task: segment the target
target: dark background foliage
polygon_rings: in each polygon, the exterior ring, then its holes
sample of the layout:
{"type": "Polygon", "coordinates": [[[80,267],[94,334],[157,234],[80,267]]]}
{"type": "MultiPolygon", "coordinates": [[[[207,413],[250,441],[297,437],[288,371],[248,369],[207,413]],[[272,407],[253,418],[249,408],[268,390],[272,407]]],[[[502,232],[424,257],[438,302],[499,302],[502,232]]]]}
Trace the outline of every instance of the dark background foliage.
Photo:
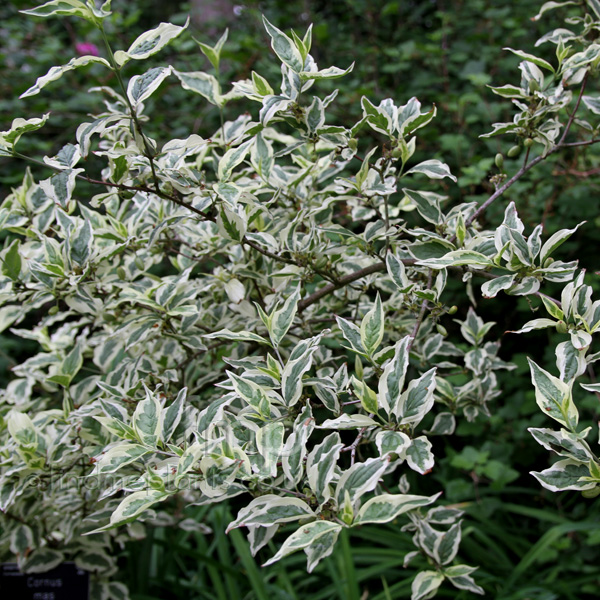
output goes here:
{"type": "MultiPolygon", "coordinates": [[[[319,64],[344,67],[356,60],[354,72],[330,85],[344,90],[336,104],[342,123],[360,118],[360,98],[364,95],[377,102],[388,96],[400,102],[416,95],[425,106],[436,104],[439,115],[420,137],[419,153],[444,159],[458,177],[458,186],[448,186],[449,201],[485,199],[493,189],[488,177],[496,173],[493,156],[516,143],[505,138],[479,139],[492,122],[510,119],[510,102],[493,95],[486,86],[518,81],[518,59],[501,48],[508,46],[531,51],[536,38],[555,26],[553,13],[541,22],[531,22],[539,3],[508,0],[438,0],[240,1],[239,5],[224,3],[114,0],[111,28],[123,49],[140,33],[162,21],[183,22],[188,11],[193,15],[191,30],[154,59],[187,70],[211,70],[192,37],[213,44],[226,26],[230,29],[220,76],[222,83],[249,76],[253,69],[275,82],[279,77],[260,18],[262,12],[280,28],[301,30],[314,22],[313,54],[319,64]]],[[[460,556],[469,564],[480,565],[477,580],[491,597],[505,599],[579,599],[600,597],[600,513],[598,501],[572,492],[553,494],[542,489],[528,472],[547,467],[549,455],[531,439],[526,427],[544,426],[544,417],[536,406],[525,357],[553,363],[551,333],[534,333],[518,337],[505,333],[532,318],[529,302],[505,296],[499,301],[479,304],[478,313],[498,323],[492,331],[502,342],[502,357],[517,364],[517,369],[502,377],[503,394],[494,405],[492,418],[461,424],[452,438],[436,438],[436,465],[430,476],[431,493],[443,487],[446,500],[467,511],[460,556]]],[[[376,529],[366,527],[342,539],[332,556],[311,575],[306,575],[303,555],[294,555],[264,570],[250,556],[247,543],[238,530],[223,534],[236,502],[209,511],[204,507],[187,509],[190,516],[211,526],[213,535],[157,527],[147,539],[130,543],[122,550],[120,578],[130,585],[135,600],[182,598],[323,599],[387,599],[408,597],[414,568],[402,569],[404,554],[411,549],[410,538],[395,525],[376,529]]],[[[75,55],[77,42],[102,43],[85,21],[30,19],[17,14],[33,3],[18,0],[0,4],[0,129],[6,129],[14,116],[37,116],[50,108],[54,117],[39,134],[23,138],[21,152],[38,156],[51,155],[73,138],[77,124],[98,107],[96,96],[87,93],[90,80],[97,81],[94,66],[69,74],[50,90],[22,101],[17,97],[52,66],[65,63],[75,55]]],[[[545,161],[509,190],[504,200],[486,214],[485,219],[498,224],[507,201],[514,200],[527,228],[542,221],[547,235],[586,219],[587,223],[561,250],[561,260],[577,259],[592,273],[589,283],[598,289],[596,274],[600,223],[598,185],[600,158],[592,151],[575,151],[545,161]]],[[[182,137],[193,132],[206,135],[219,125],[217,110],[173,85],[163,85],[148,108],[150,135],[159,139],[182,137]]],[[[0,337],[0,382],[10,379],[10,366],[29,350],[7,333],[0,337]]],[[[23,164],[4,158],[0,163],[2,197],[22,179],[23,164]]],[[[598,400],[590,395],[581,405],[583,420],[592,424],[599,417],[598,400]]],[[[468,593],[442,587],[438,597],[466,598],[468,593]]],[[[152,65],[127,65],[129,76],[152,65]]],[[[540,47],[540,55],[551,60],[553,47],[540,47]]],[[[464,296],[457,317],[463,318],[469,303],[464,296]]],[[[508,173],[517,169],[517,160],[505,160],[508,173]]],[[[42,169],[33,166],[34,176],[48,176],[42,169]]],[[[78,196],[84,200],[87,188],[80,186],[78,196]]]]}

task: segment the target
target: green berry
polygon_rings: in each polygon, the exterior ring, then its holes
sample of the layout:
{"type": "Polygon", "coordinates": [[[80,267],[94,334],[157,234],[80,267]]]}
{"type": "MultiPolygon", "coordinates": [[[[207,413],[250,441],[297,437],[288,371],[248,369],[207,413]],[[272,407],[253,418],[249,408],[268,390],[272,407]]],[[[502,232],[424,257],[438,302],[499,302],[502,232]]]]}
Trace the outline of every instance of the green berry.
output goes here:
{"type": "Polygon", "coordinates": [[[504,162],[504,158],[502,154],[501,153],[497,153],[495,157],[495,164],[498,169],[502,169],[503,167],[504,162]]]}
{"type": "Polygon", "coordinates": [[[563,334],[567,333],[568,329],[566,323],[561,320],[556,323],[555,327],[557,332],[563,334]]]}
{"type": "Polygon", "coordinates": [[[516,146],[513,146],[508,150],[507,155],[508,157],[513,158],[517,157],[520,153],[522,148],[518,145],[514,145],[516,146]]]}

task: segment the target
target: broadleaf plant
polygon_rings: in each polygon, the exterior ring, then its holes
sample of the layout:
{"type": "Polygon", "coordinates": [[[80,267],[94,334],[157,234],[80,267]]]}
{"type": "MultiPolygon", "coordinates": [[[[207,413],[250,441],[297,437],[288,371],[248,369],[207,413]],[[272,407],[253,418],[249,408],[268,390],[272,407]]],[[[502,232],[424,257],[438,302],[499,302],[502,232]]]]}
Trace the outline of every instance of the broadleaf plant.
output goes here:
{"type": "Polygon", "coordinates": [[[561,459],[534,476],[548,491],[577,490],[590,497],[600,493],[600,458],[586,441],[590,429],[579,430],[577,400],[584,392],[599,393],[600,386],[576,381],[600,355],[590,351],[600,324],[600,308],[575,261],[562,262],[560,245],[576,232],[569,228],[546,238],[540,225],[527,232],[512,201],[495,229],[482,226],[485,211],[528,171],[555,153],[596,143],[599,125],[581,126],[600,112],[596,98],[584,94],[600,65],[600,47],[588,33],[600,26],[599,15],[572,20],[581,32],[547,38],[557,46],[554,63],[517,49],[520,84],[491,87],[494,93],[513,101],[513,121],[496,123],[488,136],[509,135],[527,150],[522,164],[494,176],[495,191],[484,203],[449,202],[444,191],[457,180],[443,160],[418,154],[419,131],[436,117],[436,107],[423,107],[417,99],[360,100],[363,117],[356,123],[333,123],[328,110],[338,94],[319,92],[319,81],[346,76],[353,66],[319,68],[311,54],[311,32],[289,35],[263,19],[282,76],[279,83],[254,72],[223,94],[218,71],[226,34],[214,45],[198,42],[218,74],[184,72],[169,64],[128,76],[128,63],[152,57],[188,27],[163,23],[134,40],[127,50],[114,50],[102,23],[110,13],[110,2],[55,0],[25,13],[35,17],[81,17],[101,30],[106,57],[81,56],[39,78],[21,97],[48,93],[55,81],[92,62],[112,76],[119,87],[94,87],[99,109],[53,157],[24,156],[18,143],[54,117],[15,118],[9,130],[0,133],[0,154],[44,167],[48,176],[36,182],[30,169],[0,207],[0,226],[6,234],[1,257],[0,329],[37,343],[39,351],[12,369],[13,378],[0,397],[0,471],[1,547],[16,556],[23,571],[39,572],[71,559],[96,573],[98,598],[109,597],[116,564],[113,548],[158,516],[174,526],[182,519],[176,506],[219,503],[234,498],[245,503],[227,529],[247,528],[254,555],[272,539],[281,544],[265,565],[303,549],[309,572],[331,553],[343,529],[398,521],[410,533],[422,565],[412,584],[412,600],[432,598],[443,584],[480,595],[483,591],[460,558],[461,510],[447,506],[443,522],[435,512],[447,505],[442,489],[426,494],[409,493],[406,475],[425,476],[437,467],[430,436],[453,434],[458,423],[488,416],[500,391],[495,371],[514,368],[498,357],[499,345],[473,306],[462,311],[454,337],[446,333],[457,310],[445,285],[455,277],[470,297],[501,298],[503,294],[540,297],[548,316],[515,325],[516,334],[553,326],[564,338],[557,348],[554,374],[531,362],[532,385],[539,406],[556,428],[530,428],[534,439],[561,459]],[[168,81],[217,106],[225,118],[218,130],[176,139],[152,139],[146,132],[146,102],[168,81]],[[564,286],[558,300],[542,291],[548,282],[564,286]],[[79,193],[83,183],[98,190],[91,198],[79,193]],[[465,376],[459,386],[451,376],[458,369],[465,376]],[[418,223],[405,218],[414,208],[418,223]]]}

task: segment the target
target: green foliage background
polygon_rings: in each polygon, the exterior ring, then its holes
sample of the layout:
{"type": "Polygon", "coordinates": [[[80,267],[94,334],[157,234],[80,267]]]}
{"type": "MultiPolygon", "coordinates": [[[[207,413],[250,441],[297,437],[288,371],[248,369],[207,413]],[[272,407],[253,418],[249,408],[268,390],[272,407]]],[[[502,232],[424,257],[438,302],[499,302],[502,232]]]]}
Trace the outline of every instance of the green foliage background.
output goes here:
{"type": "MultiPolygon", "coordinates": [[[[514,80],[518,59],[500,49],[507,46],[532,50],[534,41],[548,28],[529,19],[539,8],[538,3],[507,0],[287,1],[266,0],[262,2],[242,2],[228,22],[202,23],[202,14],[196,13],[191,35],[213,44],[224,26],[231,27],[220,79],[224,82],[248,76],[253,69],[276,81],[276,64],[269,58],[267,36],[260,22],[260,12],[284,31],[314,23],[313,52],[318,63],[345,66],[356,59],[356,70],[334,86],[343,87],[348,104],[336,105],[346,120],[357,119],[362,94],[377,102],[387,96],[403,102],[416,95],[424,106],[438,105],[438,117],[421,135],[419,153],[444,160],[459,178],[458,187],[448,185],[447,194],[480,201],[490,195],[494,154],[507,151],[512,142],[501,138],[479,140],[495,121],[509,120],[510,103],[492,94],[486,86],[514,80]]],[[[478,581],[493,598],[554,600],[600,597],[600,510],[597,500],[583,498],[576,492],[553,494],[542,489],[528,472],[545,467],[549,456],[527,433],[527,427],[543,426],[544,417],[537,408],[529,380],[525,354],[541,362],[552,357],[551,332],[534,332],[519,338],[504,333],[508,323],[523,323],[533,316],[526,300],[504,296],[501,302],[477,307],[484,320],[496,320],[495,337],[502,337],[501,358],[517,363],[517,370],[501,377],[502,397],[497,401],[492,419],[460,424],[456,436],[436,438],[436,467],[430,475],[433,493],[439,484],[445,489],[445,498],[467,511],[461,552],[467,562],[480,565],[478,581]]],[[[332,556],[310,575],[306,575],[303,556],[293,556],[265,569],[257,566],[240,531],[222,532],[236,510],[235,501],[208,513],[205,507],[188,509],[189,516],[206,522],[214,534],[156,528],[151,536],[123,547],[120,574],[138,600],[181,598],[324,599],[387,599],[408,597],[414,571],[402,568],[404,554],[412,548],[408,535],[391,525],[384,530],[367,527],[342,539],[332,556]]],[[[82,21],[25,19],[16,13],[32,3],[17,0],[0,5],[0,129],[7,129],[14,115],[45,113],[49,100],[54,117],[41,133],[22,139],[22,153],[51,156],[74,137],[75,125],[96,107],[96,99],[86,93],[93,74],[83,70],[71,74],[49,95],[42,94],[22,101],[15,99],[52,65],[69,62],[76,42],[101,43],[93,30],[82,21]]],[[[593,152],[574,152],[544,162],[509,190],[505,199],[485,215],[498,223],[507,201],[514,200],[527,227],[543,221],[546,234],[588,220],[563,250],[562,260],[580,259],[580,266],[595,270],[599,238],[598,177],[600,158],[593,152]]],[[[195,131],[201,135],[218,127],[218,111],[173,83],[161,87],[147,112],[156,116],[148,125],[149,136],[176,138],[195,131]]],[[[187,3],[114,0],[111,27],[127,42],[162,20],[182,24],[190,7],[187,3]]],[[[175,41],[157,60],[191,71],[210,68],[189,34],[175,41]]],[[[0,339],[0,384],[8,381],[10,365],[29,353],[26,345],[5,333],[0,339]]],[[[22,165],[7,158],[0,163],[1,197],[22,179],[22,165]]],[[[591,395],[582,420],[592,422],[599,416],[598,401],[591,395]]],[[[466,598],[468,593],[442,588],[439,597],[466,598]]],[[[465,318],[466,298],[456,317],[465,318]]],[[[129,65],[129,75],[135,74],[136,65],[129,65]]]]}

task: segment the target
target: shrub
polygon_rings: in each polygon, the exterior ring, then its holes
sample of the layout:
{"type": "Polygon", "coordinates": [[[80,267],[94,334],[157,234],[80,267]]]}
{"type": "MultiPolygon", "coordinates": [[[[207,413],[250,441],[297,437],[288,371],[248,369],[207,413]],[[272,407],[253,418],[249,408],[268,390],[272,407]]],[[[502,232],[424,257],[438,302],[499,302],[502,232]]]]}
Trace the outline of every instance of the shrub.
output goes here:
{"type": "MultiPolygon", "coordinates": [[[[115,546],[143,534],[144,524],[158,522],[189,527],[182,506],[216,504],[239,496],[244,503],[227,530],[245,526],[254,555],[276,535],[283,543],[265,565],[304,549],[309,571],[331,553],[343,529],[400,521],[416,547],[405,558],[420,565],[412,586],[412,600],[433,597],[444,581],[458,589],[484,593],[471,574],[478,568],[459,562],[462,507],[448,504],[426,476],[436,467],[431,437],[452,436],[458,423],[489,417],[500,391],[496,372],[515,368],[498,356],[499,344],[475,309],[478,297],[524,296],[542,304],[548,316],[514,326],[517,334],[552,327],[563,337],[556,347],[556,367],[529,363],[539,409],[561,428],[530,427],[534,440],[561,459],[533,476],[550,491],[575,490],[590,498],[600,493],[600,461],[586,441],[591,429],[580,425],[576,397],[600,391],[600,384],[573,386],[600,354],[590,351],[600,320],[600,308],[575,261],[560,261],[560,247],[578,227],[544,236],[542,224],[527,232],[512,201],[496,229],[483,228],[484,212],[529,171],[556,154],[596,144],[599,100],[584,93],[600,62],[600,46],[593,39],[600,20],[600,8],[591,0],[567,23],[578,31],[555,29],[540,40],[557,46],[553,62],[516,49],[521,81],[491,90],[514,103],[514,120],[495,124],[489,136],[512,135],[516,146],[495,158],[494,191],[485,202],[448,202],[445,185],[456,180],[446,163],[432,156],[416,159],[418,132],[436,117],[436,106],[423,108],[418,100],[374,102],[361,98],[362,118],[354,124],[327,124],[328,110],[339,94],[312,95],[319,82],[345,76],[353,67],[319,69],[311,55],[311,27],[302,37],[286,34],[263,19],[281,68],[281,87],[256,73],[224,90],[218,77],[225,35],[213,46],[199,44],[217,74],[179,71],[175,66],[157,66],[126,79],[127,64],[150,58],[187,29],[166,22],[136,38],[127,51],[113,50],[103,25],[111,5],[55,0],[25,12],[34,16],[76,16],[96,26],[105,45],[103,56],[83,55],[49,71],[21,96],[30,97],[70,71],[92,65],[111,71],[120,88],[101,86],[90,90],[104,99],[104,110],[77,127],[76,140],[42,161],[18,152],[19,138],[44,126],[50,117],[18,118],[0,136],[0,155],[43,165],[56,174],[37,182],[30,171],[0,207],[0,223],[7,236],[2,253],[0,329],[37,343],[40,350],[15,367],[0,403],[2,550],[28,572],[45,571],[68,559],[95,573],[95,597],[126,598],[126,587],[110,580],[116,571],[115,546]],[[219,109],[222,123],[212,135],[159,140],[150,137],[145,106],[167,77],[219,109]],[[91,198],[78,196],[79,182],[98,188],[91,198]],[[548,284],[560,283],[560,301],[546,294],[548,284]]],[[[465,448],[455,464],[485,464],[474,449],[465,448]]],[[[510,481],[512,474],[491,463],[484,467],[510,481]]],[[[535,19],[557,6],[547,2],[535,19]]]]}

